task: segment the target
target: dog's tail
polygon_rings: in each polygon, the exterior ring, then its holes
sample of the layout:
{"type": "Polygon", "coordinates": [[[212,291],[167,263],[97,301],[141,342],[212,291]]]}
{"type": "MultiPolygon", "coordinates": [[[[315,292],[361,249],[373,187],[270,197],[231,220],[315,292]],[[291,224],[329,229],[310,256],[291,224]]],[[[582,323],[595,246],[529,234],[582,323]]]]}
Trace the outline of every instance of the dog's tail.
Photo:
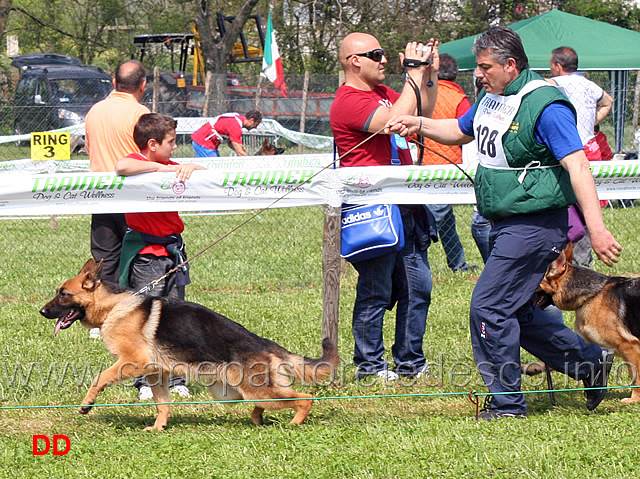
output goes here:
{"type": "Polygon", "coordinates": [[[337,369],[340,361],[336,343],[332,341],[328,338],[324,338],[322,342],[323,353],[321,358],[315,359],[294,355],[293,367],[291,373],[299,380],[308,384],[314,384],[327,378],[337,369]]]}

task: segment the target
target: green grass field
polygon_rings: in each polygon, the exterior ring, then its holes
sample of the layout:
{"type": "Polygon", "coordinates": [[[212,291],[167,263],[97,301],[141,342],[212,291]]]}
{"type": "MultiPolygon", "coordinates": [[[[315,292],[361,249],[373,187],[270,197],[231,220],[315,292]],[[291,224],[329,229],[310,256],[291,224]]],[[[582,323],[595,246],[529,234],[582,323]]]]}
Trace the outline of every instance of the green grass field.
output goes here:
{"type": "MultiPolygon", "coordinates": [[[[0,477],[25,478],[129,478],[204,477],[227,478],[523,478],[637,478],[638,455],[635,443],[640,405],[624,405],[618,400],[629,395],[629,389],[614,389],[594,412],[586,411],[581,390],[556,393],[558,405],[552,408],[547,393],[528,394],[529,419],[475,422],[475,407],[467,396],[468,391],[486,392],[473,363],[468,328],[468,305],[476,277],[470,273],[450,273],[439,243],[429,249],[434,279],[433,299],[424,346],[438,379],[389,385],[354,382],[353,348],[350,324],[356,278],[353,268],[345,268],[341,280],[339,346],[342,362],[336,385],[297,386],[319,398],[302,426],[288,425],[294,411],[265,412],[266,425],[256,428],[249,419],[252,404],[214,404],[202,386],[194,383],[192,403],[174,404],[168,429],[160,434],[141,431],[154,422],[155,407],[138,403],[136,391],[130,383],[111,387],[98,397],[98,404],[107,404],[82,417],[75,407],[39,407],[79,405],[94,375],[113,361],[100,340],[89,340],[87,331],[76,323],[53,339],[53,322],[37,313],[63,280],[75,274],[89,257],[89,217],[3,221],[4,260],[0,264],[0,477]],[[32,435],[68,435],[71,445],[68,455],[32,455],[32,435]]],[[[210,307],[292,351],[313,357],[320,355],[322,311],[322,277],[321,258],[322,212],[321,208],[271,210],[194,261],[187,298],[210,307]]],[[[192,255],[244,219],[242,215],[186,217],[186,240],[192,255]]],[[[632,209],[606,210],[606,222],[629,252],[637,242],[637,233],[627,226],[634,218],[632,209]]],[[[471,207],[456,207],[459,231],[470,264],[482,264],[469,232],[471,207]]],[[[597,269],[623,275],[640,271],[640,264],[623,255],[623,261],[611,271],[599,264],[597,269]]],[[[613,386],[629,384],[619,358],[614,365],[613,386]]],[[[547,388],[542,378],[525,378],[524,389],[534,391],[547,388]]],[[[385,327],[385,344],[389,350],[393,340],[393,314],[389,312],[385,327]]],[[[554,373],[557,388],[579,388],[583,385],[554,373]]]]}

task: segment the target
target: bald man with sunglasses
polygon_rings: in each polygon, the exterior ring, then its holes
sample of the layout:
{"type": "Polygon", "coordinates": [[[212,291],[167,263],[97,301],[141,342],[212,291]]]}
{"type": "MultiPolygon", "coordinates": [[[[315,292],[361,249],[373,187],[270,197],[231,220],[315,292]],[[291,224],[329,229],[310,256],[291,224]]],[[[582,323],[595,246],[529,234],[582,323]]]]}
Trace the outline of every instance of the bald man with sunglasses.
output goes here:
{"type": "MultiPolygon", "coordinates": [[[[353,315],[354,362],[358,370],[355,376],[359,379],[371,376],[391,382],[401,376],[417,378],[429,374],[422,346],[431,294],[432,282],[426,249],[437,234],[435,221],[424,205],[400,205],[406,245],[399,251],[374,258],[352,263],[359,275],[353,315]],[[384,357],[382,330],[385,311],[393,308],[396,303],[396,333],[392,352],[395,366],[392,370],[384,357]]],[[[400,93],[384,85],[387,56],[376,38],[366,33],[352,33],[343,39],[339,53],[340,61],[345,73],[345,83],[339,87],[329,115],[341,167],[396,165],[411,165],[412,161],[406,139],[399,136],[380,133],[387,121],[399,114],[415,114],[418,110],[418,100],[411,82],[420,92],[422,114],[431,117],[437,96],[438,44],[432,39],[425,45],[412,41],[399,56],[409,78],[400,93]]]]}

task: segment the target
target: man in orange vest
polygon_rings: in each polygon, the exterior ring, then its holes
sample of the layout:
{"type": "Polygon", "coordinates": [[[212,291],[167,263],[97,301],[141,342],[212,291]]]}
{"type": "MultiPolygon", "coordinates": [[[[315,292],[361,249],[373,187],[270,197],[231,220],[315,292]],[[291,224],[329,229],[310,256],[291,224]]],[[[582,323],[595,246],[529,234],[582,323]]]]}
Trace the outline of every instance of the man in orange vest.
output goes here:
{"type": "MultiPolygon", "coordinates": [[[[458,73],[458,64],[455,58],[446,53],[440,55],[440,69],[438,73],[438,95],[433,115],[433,119],[458,118],[468,111],[471,105],[463,89],[454,82],[458,73]]],[[[449,268],[454,271],[467,271],[469,267],[466,261],[464,250],[457,233],[454,213],[452,205],[442,204],[428,205],[436,220],[438,228],[438,233],[446,255],[449,268]]],[[[450,164],[435,152],[442,154],[450,160],[458,164],[462,164],[462,151],[460,145],[444,145],[424,137],[425,150],[422,165],[450,164]]]]}

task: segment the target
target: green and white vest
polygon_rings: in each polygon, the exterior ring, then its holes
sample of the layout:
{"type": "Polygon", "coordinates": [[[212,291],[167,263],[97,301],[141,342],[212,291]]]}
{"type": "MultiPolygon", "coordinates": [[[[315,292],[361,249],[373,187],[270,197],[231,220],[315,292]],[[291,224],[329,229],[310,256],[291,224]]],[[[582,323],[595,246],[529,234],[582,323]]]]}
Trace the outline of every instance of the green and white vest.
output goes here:
{"type": "Polygon", "coordinates": [[[488,219],[495,220],[519,214],[539,213],[567,207],[577,201],[571,185],[569,174],[546,146],[537,142],[534,136],[535,124],[543,109],[552,102],[560,101],[568,105],[575,114],[573,106],[558,90],[532,71],[526,69],[506,87],[503,95],[485,93],[481,95],[475,106],[474,126],[480,164],[475,178],[475,191],[479,212],[488,219]]]}

